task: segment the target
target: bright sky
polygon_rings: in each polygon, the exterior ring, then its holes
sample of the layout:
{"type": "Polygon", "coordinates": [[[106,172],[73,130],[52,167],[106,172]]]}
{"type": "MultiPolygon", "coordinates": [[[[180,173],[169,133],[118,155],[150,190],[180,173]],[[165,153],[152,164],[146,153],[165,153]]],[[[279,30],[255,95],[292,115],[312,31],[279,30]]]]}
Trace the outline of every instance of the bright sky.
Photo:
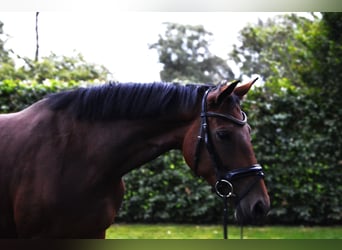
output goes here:
{"type": "MultiPolygon", "coordinates": [[[[193,25],[202,24],[206,30],[213,33],[213,40],[210,48],[211,52],[225,59],[234,44],[238,43],[238,32],[248,23],[256,23],[260,17],[262,20],[280,13],[272,12],[151,12],[74,12],[70,12],[41,12],[39,16],[39,32],[40,56],[45,56],[53,52],[59,55],[72,55],[74,50],[81,53],[87,61],[103,65],[111,71],[115,80],[123,82],[147,82],[160,81],[159,73],[162,67],[158,62],[158,56],[156,50],[149,50],[148,45],[157,42],[159,34],[163,34],[165,29],[163,22],[173,22],[193,25]]],[[[35,52],[35,12],[0,12],[0,19],[4,24],[4,33],[11,35],[5,47],[13,49],[19,55],[34,58],[35,52]]]]}

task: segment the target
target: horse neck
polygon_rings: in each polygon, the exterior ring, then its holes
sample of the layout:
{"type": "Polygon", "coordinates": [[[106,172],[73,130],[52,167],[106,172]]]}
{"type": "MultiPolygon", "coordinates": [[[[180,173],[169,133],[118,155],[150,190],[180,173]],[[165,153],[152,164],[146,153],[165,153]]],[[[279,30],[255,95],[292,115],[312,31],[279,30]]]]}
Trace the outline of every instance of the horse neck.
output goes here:
{"type": "MultiPolygon", "coordinates": [[[[104,135],[99,137],[98,140],[103,140],[103,142],[97,142],[98,145],[108,145],[107,156],[103,156],[112,164],[116,164],[115,168],[117,169],[121,176],[135,168],[136,168],[164,153],[172,149],[181,149],[185,135],[189,128],[193,124],[193,120],[188,118],[184,120],[184,116],[172,119],[156,119],[124,121],[116,121],[102,125],[98,125],[93,128],[94,134],[104,135]]],[[[88,133],[89,135],[89,129],[87,129],[88,133]]],[[[93,140],[93,138],[88,139],[93,140]]]]}

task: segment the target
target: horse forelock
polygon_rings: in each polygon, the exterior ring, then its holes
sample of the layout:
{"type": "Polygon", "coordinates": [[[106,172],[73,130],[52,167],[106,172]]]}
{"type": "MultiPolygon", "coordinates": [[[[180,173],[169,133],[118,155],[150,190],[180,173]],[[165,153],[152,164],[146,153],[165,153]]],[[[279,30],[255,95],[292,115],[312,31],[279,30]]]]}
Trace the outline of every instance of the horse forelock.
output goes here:
{"type": "Polygon", "coordinates": [[[103,85],[77,89],[50,95],[47,98],[48,105],[53,110],[66,110],[81,120],[106,120],[129,119],[138,119],[151,118],[163,116],[171,116],[180,113],[187,113],[192,111],[201,96],[208,87],[208,85],[198,85],[194,84],[188,85],[183,85],[168,83],[151,83],[147,84],[133,83],[108,83],[103,85]]]}

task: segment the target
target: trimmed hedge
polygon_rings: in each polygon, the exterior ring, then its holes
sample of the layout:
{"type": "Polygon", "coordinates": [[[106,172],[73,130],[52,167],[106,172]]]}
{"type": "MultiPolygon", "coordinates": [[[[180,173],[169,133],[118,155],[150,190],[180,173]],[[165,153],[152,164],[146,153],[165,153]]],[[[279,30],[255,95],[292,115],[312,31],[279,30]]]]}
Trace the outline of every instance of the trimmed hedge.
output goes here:
{"type": "MultiPolygon", "coordinates": [[[[265,167],[266,175],[266,182],[271,197],[272,207],[269,217],[271,223],[294,224],[342,224],[342,149],[341,126],[337,114],[331,109],[322,107],[333,100],[329,100],[321,99],[320,94],[308,89],[287,89],[282,91],[270,92],[273,85],[267,82],[263,88],[258,88],[251,92],[244,106],[248,111],[251,125],[254,129],[253,136],[253,144],[258,160],[265,167]]],[[[279,84],[282,80],[277,80],[279,84]]]]}
{"type": "Polygon", "coordinates": [[[0,113],[7,113],[19,111],[27,107],[37,101],[41,99],[45,96],[50,93],[56,92],[76,87],[80,85],[80,83],[74,82],[64,82],[53,80],[45,80],[42,84],[35,81],[3,80],[5,81],[0,81],[0,113]]]}
{"type": "MultiPolygon", "coordinates": [[[[264,166],[266,174],[265,180],[271,197],[272,207],[269,217],[269,223],[278,224],[295,224],[299,223],[312,224],[341,224],[342,218],[342,206],[341,195],[342,191],[341,150],[341,135],[331,114],[324,113],[314,100],[318,97],[311,93],[303,93],[288,90],[281,95],[270,93],[266,83],[266,88],[259,88],[251,91],[247,99],[242,105],[244,110],[249,115],[249,121],[253,129],[253,143],[259,162],[264,166]]],[[[222,204],[206,183],[193,175],[178,151],[171,151],[138,169],[131,172],[124,177],[126,185],[125,201],[116,221],[135,222],[217,223],[222,219],[222,204]]],[[[70,82],[45,81],[42,85],[35,82],[21,82],[9,80],[0,82],[0,113],[14,112],[22,109],[50,93],[76,87],[80,83],[70,82]]]]}
{"type": "Polygon", "coordinates": [[[125,176],[126,192],[122,208],[116,221],[153,223],[160,222],[187,223],[216,223],[220,221],[222,216],[222,209],[221,200],[211,191],[211,187],[203,180],[193,175],[190,169],[186,164],[181,153],[175,150],[172,150],[138,169],[134,170],[125,176]]]}

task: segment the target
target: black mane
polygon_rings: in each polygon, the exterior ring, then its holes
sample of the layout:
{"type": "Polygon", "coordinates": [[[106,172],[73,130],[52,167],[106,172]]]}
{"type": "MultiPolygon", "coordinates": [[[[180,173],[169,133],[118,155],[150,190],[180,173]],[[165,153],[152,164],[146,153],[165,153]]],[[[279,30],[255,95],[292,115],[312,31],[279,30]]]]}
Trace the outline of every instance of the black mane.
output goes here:
{"type": "Polygon", "coordinates": [[[199,95],[203,95],[208,86],[198,85],[188,85],[184,86],[175,84],[165,83],[137,84],[139,83],[109,83],[104,85],[77,89],[50,95],[47,98],[48,105],[53,110],[61,110],[66,109],[79,119],[84,120],[104,120],[149,118],[175,114],[180,112],[184,113],[189,112],[193,109],[197,102],[199,95]]]}

